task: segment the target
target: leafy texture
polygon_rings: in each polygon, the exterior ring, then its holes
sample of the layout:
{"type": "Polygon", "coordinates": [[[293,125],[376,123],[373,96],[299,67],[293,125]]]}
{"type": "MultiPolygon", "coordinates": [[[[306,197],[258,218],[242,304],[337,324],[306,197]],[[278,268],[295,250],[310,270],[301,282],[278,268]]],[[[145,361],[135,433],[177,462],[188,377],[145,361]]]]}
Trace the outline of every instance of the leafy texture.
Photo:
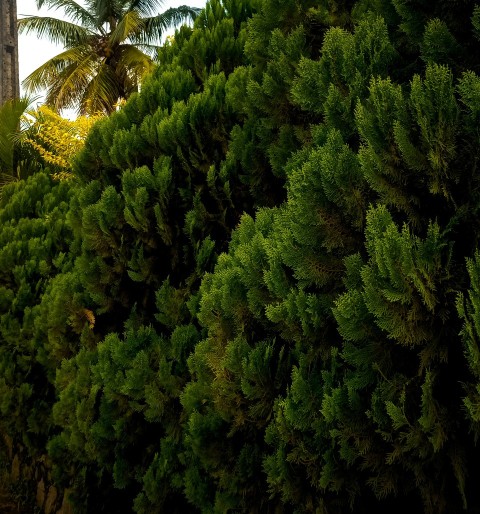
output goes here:
{"type": "MultiPolygon", "coordinates": [[[[0,431],[24,457],[43,464],[61,496],[67,496],[75,512],[329,513],[414,512],[441,514],[478,512],[478,458],[480,377],[479,134],[480,79],[478,75],[479,10],[473,0],[459,2],[403,0],[320,1],[212,0],[196,18],[193,29],[182,27],[159,51],[160,64],[120,109],[95,123],[70,168],[71,180],[55,183],[42,173],[7,187],[0,203],[1,237],[0,312],[0,431]]],[[[143,18],[153,16],[160,2],[136,2],[111,34],[112,41],[121,41],[143,18]]],[[[72,2],[62,2],[76,22],[88,26],[88,13],[72,2]]],[[[100,16],[113,16],[118,5],[95,2],[100,16]]],[[[80,44],[83,36],[73,31],[69,37],[80,44]]]]}

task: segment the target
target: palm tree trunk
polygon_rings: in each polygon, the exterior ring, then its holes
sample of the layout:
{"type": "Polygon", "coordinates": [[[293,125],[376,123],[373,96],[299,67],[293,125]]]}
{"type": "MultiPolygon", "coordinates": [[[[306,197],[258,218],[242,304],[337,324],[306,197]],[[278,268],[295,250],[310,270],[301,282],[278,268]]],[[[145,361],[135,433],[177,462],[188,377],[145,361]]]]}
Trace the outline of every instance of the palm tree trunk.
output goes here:
{"type": "Polygon", "coordinates": [[[0,105],[3,105],[6,100],[18,98],[19,94],[18,55],[18,40],[16,0],[0,0],[0,43],[1,47],[0,86],[0,105]]]}

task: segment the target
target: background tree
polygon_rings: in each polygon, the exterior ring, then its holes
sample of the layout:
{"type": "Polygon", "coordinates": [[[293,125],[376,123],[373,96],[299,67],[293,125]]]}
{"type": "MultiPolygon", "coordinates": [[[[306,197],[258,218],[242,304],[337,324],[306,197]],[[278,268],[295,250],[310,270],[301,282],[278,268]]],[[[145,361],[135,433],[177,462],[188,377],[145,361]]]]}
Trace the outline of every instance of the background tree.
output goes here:
{"type": "Polygon", "coordinates": [[[165,30],[181,23],[193,20],[200,10],[184,6],[169,9],[158,15],[163,0],[135,0],[87,0],[84,7],[73,0],[37,0],[38,8],[45,6],[52,9],[62,8],[70,21],[59,20],[53,17],[29,16],[18,21],[19,32],[34,32],[64,46],[64,51],[49,60],[29,75],[22,84],[30,91],[47,89],[46,102],[57,110],[76,107],[81,114],[113,111],[118,101],[127,98],[138,89],[141,80],[153,67],[153,55],[165,30]]]}

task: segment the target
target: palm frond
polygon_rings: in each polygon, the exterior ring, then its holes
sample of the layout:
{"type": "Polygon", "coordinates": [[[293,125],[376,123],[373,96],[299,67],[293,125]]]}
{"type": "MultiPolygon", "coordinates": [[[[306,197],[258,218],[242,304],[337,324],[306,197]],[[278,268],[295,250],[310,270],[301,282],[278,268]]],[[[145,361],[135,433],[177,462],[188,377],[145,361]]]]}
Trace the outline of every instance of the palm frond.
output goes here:
{"type": "Polygon", "coordinates": [[[94,16],[90,12],[77,2],[73,0],[41,0],[37,2],[38,9],[44,5],[49,8],[54,10],[63,9],[64,12],[70,20],[83,26],[93,29],[96,25],[94,16]]]}
{"type": "Polygon", "coordinates": [[[118,81],[114,71],[111,67],[103,62],[99,67],[95,75],[84,90],[80,101],[79,112],[81,115],[104,112],[109,113],[113,112],[114,106],[122,95],[118,87],[118,81]]]}
{"type": "Polygon", "coordinates": [[[121,45],[119,48],[119,56],[117,68],[121,69],[123,68],[129,71],[127,73],[134,74],[138,83],[146,74],[151,72],[155,66],[153,61],[150,56],[141,51],[140,49],[132,45],[121,45]]]}
{"type": "Polygon", "coordinates": [[[32,16],[18,20],[18,27],[19,33],[27,33],[34,32],[41,38],[46,37],[55,44],[60,44],[65,47],[69,47],[75,44],[79,44],[86,43],[91,36],[96,33],[80,25],[50,17],[32,16]]]}
{"type": "MultiPolygon", "coordinates": [[[[85,11],[90,14],[93,22],[93,25],[97,30],[101,28],[103,24],[107,21],[109,17],[120,18],[122,14],[121,7],[125,2],[125,0],[120,0],[120,2],[113,0],[86,0],[82,3],[85,5],[85,11]]],[[[70,0],[37,0],[37,8],[45,7],[55,9],[62,7],[64,2],[68,2],[70,0]]]]}
{"type": "Polygon", "coordinates": [[[129,46],[133,46],[141,51],[146,55],[150,57],[153,61],[154,60],[156,56],[159,49],[159,46],[154,44],[138,43],[134,44],[136,45],[127,45],[129,46]]]}
{"type": "Polygon", "coordinates": [[[134,11],[130,11],[125,14],[116,27],[112,32],[109,38],[109,44],[113,46],[121,43],[130,37],[137,34],[141,33],[144,27],[144,23],[138,12],[134,11]]]}
{"type": "Polygon", "coordinates": [[[182,6],[175,8],[171,8],[158,15],[153,17],[143,18],[145,28],[140,35],[130,38],[133,43],[150,43],[159,41],[164,33],[170,29],[184,23],[188,23],[194,21],[196,17],[201,10],[196,8],[192,8],[187,6],[182,6]]]}
{"type": "Polygon", "coordinates": [[[120,19],[123,17],[125,0],[96,0],[89,2],[89,6],[94,14],[99,28],[105,24],[109,25],[108,31],[113,30],[120,19]]]}
{"type": "Polygon", "coordinates": [[[43,89],[49,88],[52,82],[56,82],[64,69],[72,63],[82,61],[85,57],[91,53],[91,47],[88,45],[81,45],[66,50],[50,59],[25,78],[22,84],[26,91],[31,92],[37,91],[43,89]]]}
{"type": "Polygon", "coordinates": [[[53,83],[46,93],[45,104],[57,112],[59,112],[63,109],[78,108],[78,103],[82,96],[84,88],[88,86],[88,80],[85,79],[85,76],[81,75],[76,64],[71,64],[63,71],[56,83],[53,83]],[[72,87],[73,79],[78,77],[77,83],[83,83],[83,89],[72,87]]]}
{"type": "Polygon", "coordinates": [[[95,75],[100,64],[97,55],[91,51],[89,54],[84,55],[82,59],[70,63],[62,70],[57,79],[50,87],[47,91],[46,99],[46,103],[52,106],[58,111],[65,108],[70,108],[75,106],[82,96],[82,92],[87,88],[95,75]]]}
{"type": "Polygon", "coordinates": [[[163,9],[165,2],[164,0],[131,0],[128,6],[128,11],[136,11],[143,17],[148,17],[156,15],[159,11],[163,9]]]}

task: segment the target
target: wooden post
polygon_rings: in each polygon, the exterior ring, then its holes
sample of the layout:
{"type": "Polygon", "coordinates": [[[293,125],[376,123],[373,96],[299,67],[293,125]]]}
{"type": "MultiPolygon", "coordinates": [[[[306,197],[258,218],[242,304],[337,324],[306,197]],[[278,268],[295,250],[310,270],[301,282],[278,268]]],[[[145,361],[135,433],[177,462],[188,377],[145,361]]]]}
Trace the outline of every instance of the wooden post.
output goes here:
{"type": "Polygon", "coordinates": [[[0,0],[0,42],[1,46],[0,63],[0,106],[7,100],[20,97],[19,84],[18,55],[18,40],[16,0],[0,0]]]}

